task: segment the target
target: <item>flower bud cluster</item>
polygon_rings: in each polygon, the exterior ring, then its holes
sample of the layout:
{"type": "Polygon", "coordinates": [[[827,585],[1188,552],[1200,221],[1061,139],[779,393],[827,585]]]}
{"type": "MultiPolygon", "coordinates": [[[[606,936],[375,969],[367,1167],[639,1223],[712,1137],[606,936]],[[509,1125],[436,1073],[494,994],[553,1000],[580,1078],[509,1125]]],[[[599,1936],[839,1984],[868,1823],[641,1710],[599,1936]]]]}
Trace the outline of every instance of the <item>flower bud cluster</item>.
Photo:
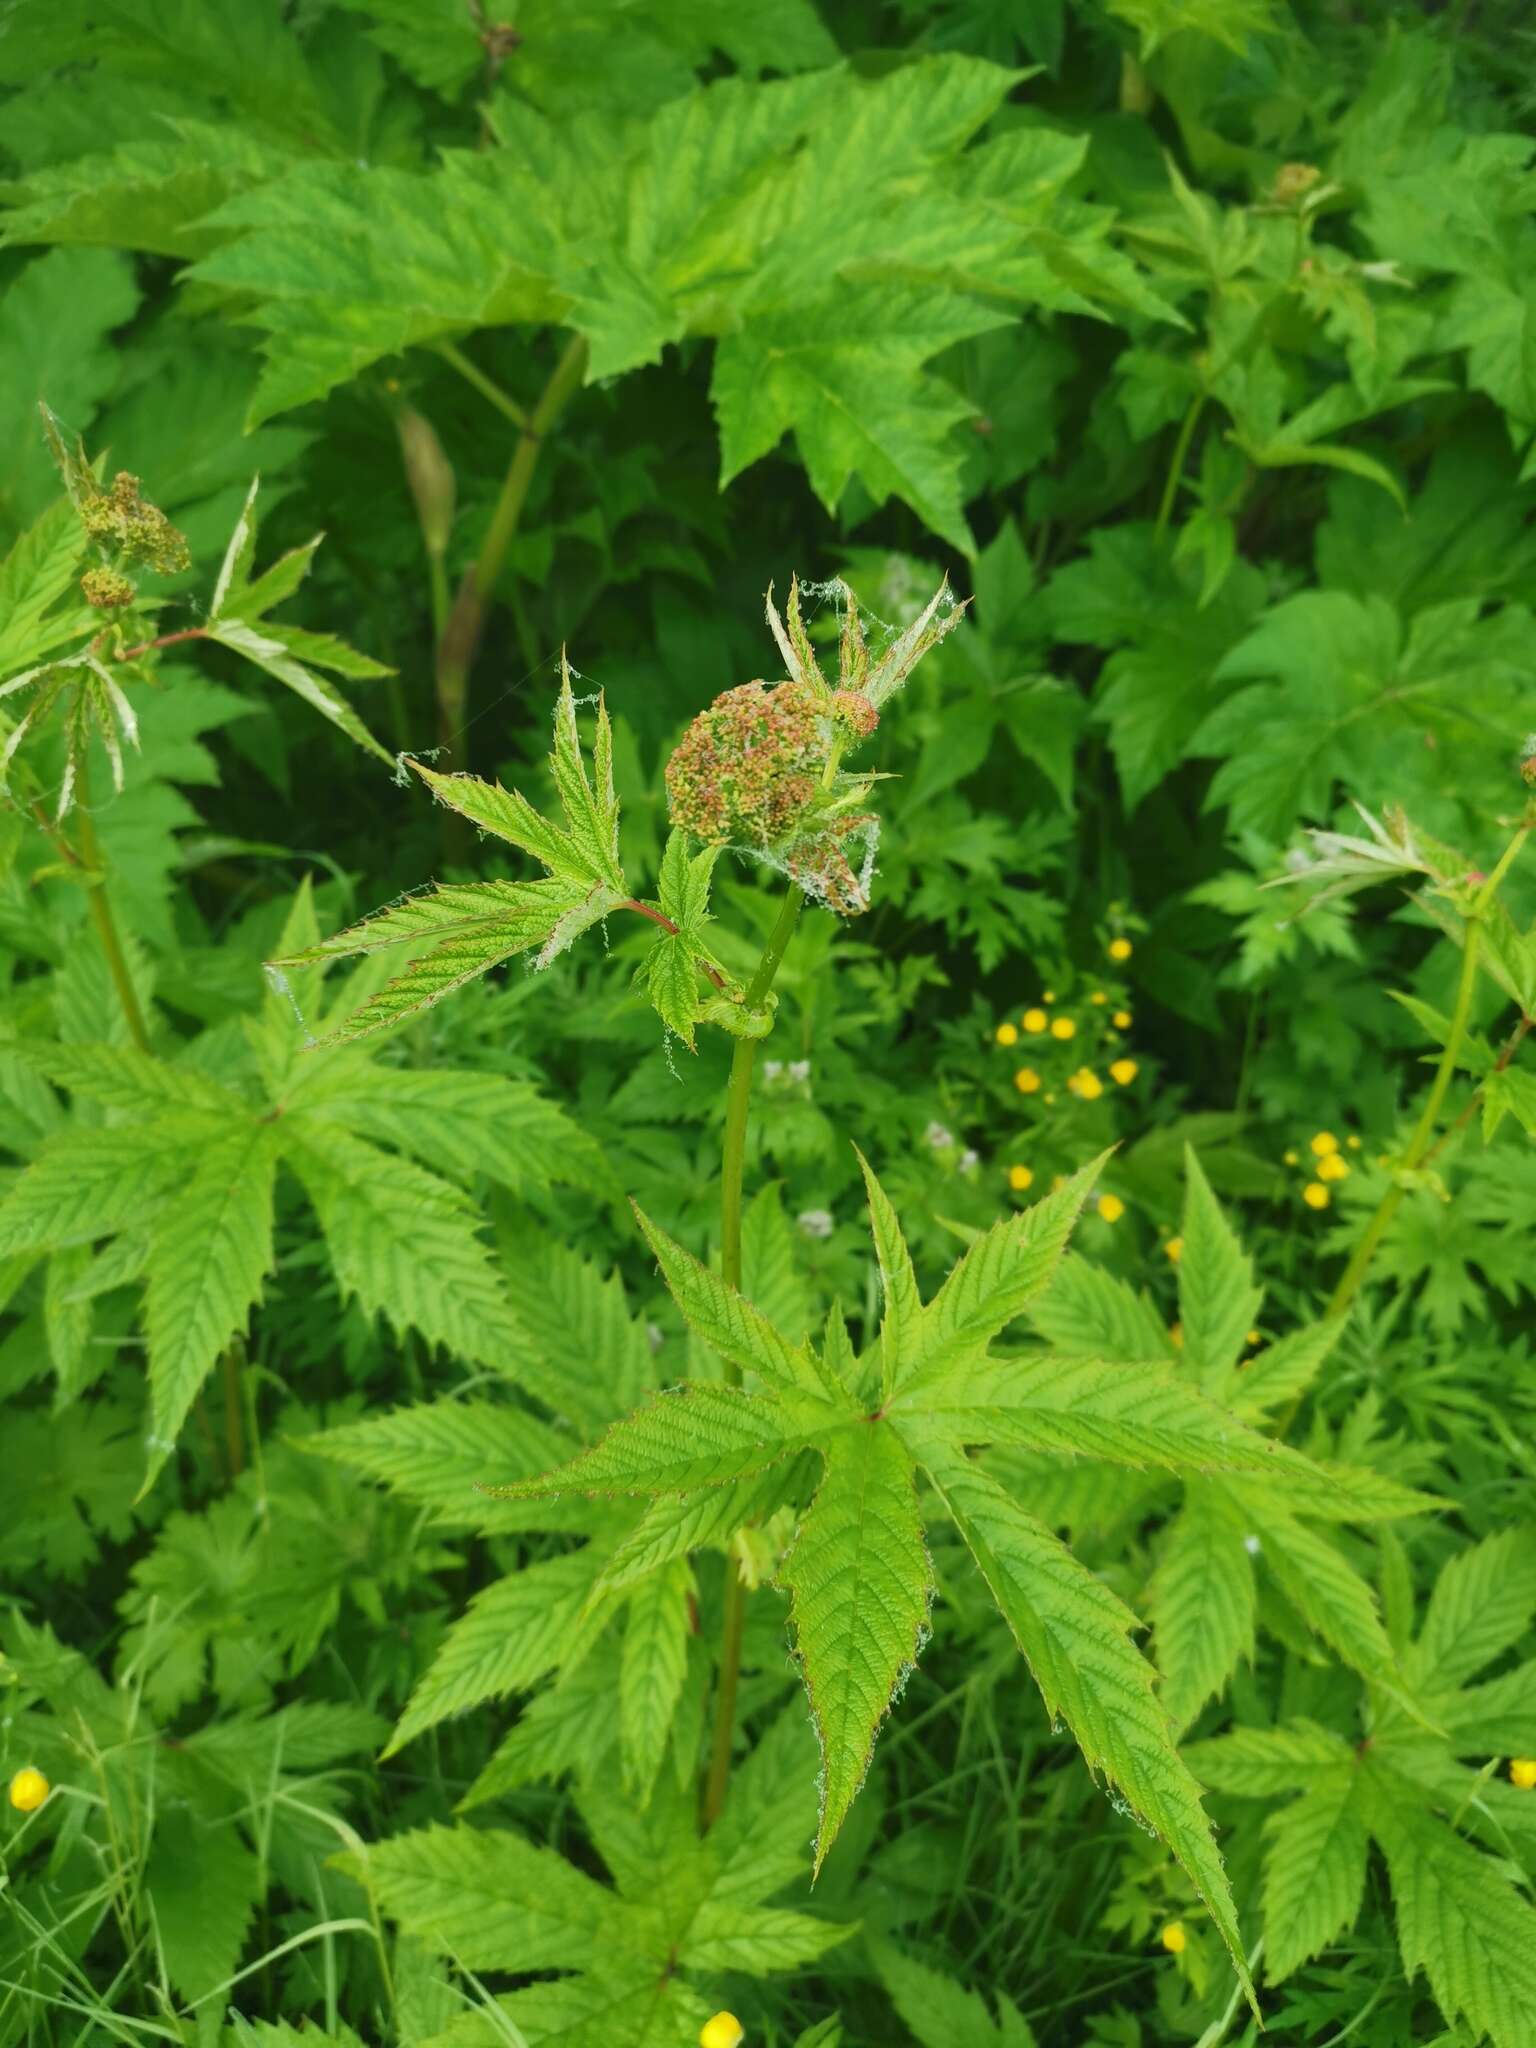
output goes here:
{"type": "Polygon", "coordinates": [[[759,680],[728,690],[693,720],[667,765],[666,780],[672,822],[708,845],[743,843],[765,850],[779,845],[792,835],[816,796],[819,769],[827,753],[824,718],[810,689],[788,681],[771,686],[759,680]]]}
{"type": "Polygon", "coordinates": [[[160,509],[142,496],[138,479],[126,472],[118,472],[107,492],[94,490],[80,499],[80,517],[88,535],[98,543],[117,548],[129,563],[140,565],[164,576],[179,573],[191,565],[186,539],[160,509]]]}
{"type": "Polygon", "coordinates": [[[97,610],[107,611],[119,610],[131,604],[136,594],[135,586],[129,578],[114,568],[98,566],[87,570],[80,579],[80,586],[87,603],[97,610]]]}

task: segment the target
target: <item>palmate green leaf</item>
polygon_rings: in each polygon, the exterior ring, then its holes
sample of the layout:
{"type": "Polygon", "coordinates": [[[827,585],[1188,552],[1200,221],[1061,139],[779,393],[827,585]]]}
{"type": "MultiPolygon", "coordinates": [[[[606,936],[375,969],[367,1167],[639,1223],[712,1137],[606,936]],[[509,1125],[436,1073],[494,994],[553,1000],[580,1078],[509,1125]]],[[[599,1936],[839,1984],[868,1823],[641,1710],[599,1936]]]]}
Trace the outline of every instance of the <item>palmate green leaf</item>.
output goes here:
{"type": "Polygon", "coordinates": [[[561,244],[551,196],[534,169],[499,151],[480,158],[450,153],[439,173],[427,176],[376,166],[320,165],[292,168],[280,182],[238,194],[199,221],[208,238],[192,274],[208,284],[255,298],[270,357],[251,405],[250,427],[355,377],[385,355],[489,325],[557,321],[570,304],[556,280],[561,244]]]}
{"type": "Polygon", "coordinates": [[[245,1121],[208,1146],[186,1184],[156,1219],[148,1262],[146,1307],[151,1407],[151,1478],[169,1454],[201,1385],[230,1341],[242,1333],[273,1260],[273,1195],[279,1147],[272,1125],[245,1121]]]}
{"type": "Polygon", "coordinates": [[[478,1233],[479,1214],[456,1188],[421,1168],[330,1125],[296,1116],[286,1128],[285,1156],[303,1182],[320,1221],[329,1257],[343,1296],[355,1296],[366,1316],[382,1315],[396,1330],[411,1328],[460,1357],[477,1361],[542,1395],[548,1391],[541,1368],[478,1233]]]}
{"type": "Polygon", "coordinates": [[[1160,1466],[1170,1470],[1259,1473],[1282,1482],[1287,1471],[1310,1472],[1309,1462],[1296,1452],[1253,1431],[1165,1368],[1072,1359],[1028,1357],[959,1368],[944,1380],[916,1386],[893,1397],[889,1411],[898,1422],[969,1444],[991,1443],[1075,1453],[1139,1467],[1160,1466]]]}
{"type": "Polygon", "coordinates": [[[527,1691],[560,1663],[582,1614],[592,1570],[591,1561],[579,1551],[526,1566],[500,1579],[478,1595],[448,1631],[430,1668],[413,1691],[384,1753],[389,1756],[444,1719],[515,1691],[527,1691]]]}
{"type": "Polygon", "coordinates": [[[480,828],[532,855],[557,878],[621,898],[627,887],[618,855],[619,806],[613,783],[611,723],[600,695],[590,773],[580,743],[570,667],[562,654],[561,688],[556,707],[551,770],[564,821],[561,827],[544,818],[523,796],[465,774],[441,775],[417,762],[411,764],[436,797],[480,828]]]}
{"type": "Polygon", "coordinates": [[[1268,1982],[1278,1984],[1354,1925],[1363,1898],[1369,1842],[1356,1771],[1350,1763],[1318,1775],[1303,1795],[1265,1823],[1269,1844],[1265,1865],[1263,1908],[1268,1982]]]}
{"type": "Polygon", "coordinates": [[[642,1807],[647,1803],[671,1741],[674,1715],[684,1686],[692,1622],[693,1576],[685,1558],[677,1558],[638,1582],[630,1593],[623,1639],[618,1702],[620,1744],[626,1788],[642,1807]]]}
{"type": "Polygon", "coordinates": [[[762,1472],[818,1438],[850,1427],[850,1419],[821,1404],[767,1402],[730,1386],[701,1383],[665,1390],[611,1429],[592,1449],[541,1477],[486,1486],[494,1499],[531,1499],[572,1493],[657,1496],[723,1485],[762,1472]]]}
{"type": "Polygon", "coordinates": [[[1147,1297],[1078,1254],[1068,1254],[1061,1262],[1047,1290],[1030,1306],[1029,1321],[1055,1352],[1072,1357],[1170,1364],[1178,1356],[1163,1321],[1147,1297]]]}
{"type": "Polygon", "coordinates": [[[994,2022],[982,1994],[915,1960],[886,1941],[874,1946],[875,1967],[902,2021],[923,2048],[1035,2048],[1035,2035],[1006,1994],[997,1993],[998,2019],[994,2022]]]}
{"type": "Polygon", "coordinates": [[[556,879],[531,882],[437,885],[429,892],[408,898],[307,951],[267,963],[274,979],[318,960],[433,942],[431,948],[318,1042],[345,1044],[390,1028],[435,1005],[446,996],[504,962],[537,948],[548,949],[573,913],[579,913],[587,899],[580,886],[556,879]]]}
{"type": "Polygon", "coordinates": [[[1107,1152],[1069,1178],[1059,1189],[1018,1216],[1002,1220],[969,1247],[920,1317],[910,1351],[895,1365],[893,1391],[910,1400],[922,1399],[961,1365],[984,1358],[989,1342],[1027,1311],[1052,1278],[1083,1206],[1108,1156],[1107,1152]]]}
{"type": "Polygon", "coordinates": [[[90,1242],[143,1225],[173,1188],[182,1183],[209,1142],[222,1135],[223,1120],[201,1111],[180,1111],[147,1124],[94,1130],[66,1130],[48,1141],[0,1202],[0,1256],[90,1242]]]}
{"type": "Polygon", "coordinates": [[[283,176],[294,168],[292,154],[231,121],[203,121],[182,117],[173,122],[169,138],[157,132],[135,137],[112,148],[36,168],[14,189],[15,205],[4,214],[0,237],[9,246],[44,243],[128,249],[184,258],[201,256],[227,238],[223,231],[207,225],[207,217],[233,194],[283,176]]]}
{"type": "Polygon", "coordinates": [[[60,606],[59,601],[73,588],[86,550],[85,535],[67,496],[54,503],[16,540],[0,563],[0,680],[32,666],[89,630],[92,617],[81,603],[60,606]]]}
{"type": "Polygon", "coordinates": [[[6,1048],[8,1053],[70,1094],[118,1110],[154,1118],[175,1107],[208,1111],[224,1117],[241,1114],[247,1107],[235,1092],[190,1066],[155,1057],[132,1046],[16,1040],[6,1048]]]}
{"type": "Polygon", "coordinates": [[[543,968],[583,932],[629,900],[617,849],[619,808],[613,782],[611,725],[600,699],[591,768],[582,756],[569,666],[562,660],[562,686],[556,712],[552,771],[564,818],[563,827],[544,818],[524,797],[469,775],[440,775],[417,762],[411,763],[438,799],[481,828],[531,854],[551,872],[544,882],[453,886],[405,900],[328,941],[268,964],[277,974],[317,960],[430,941],[432,948],[329,1035],[333,1040],[346,1041],[402,1021],[510,957],[537,948],[536,966],[543,968]]]}
{"type": "Polygon", "coordinates": [[[1221,663],[1217,677],[1231,688],[1189,741],[1190,754],[1220,758],[1209,801],[1227,806],[1234,826],[1280,843],[1301,818],[1327,816],[1340,780],[1372,807],[1389,796],[1406,807],[1443,805],[1446,789],[1494,787],[1507,772],[1508,735],[1524,730],[1528,617],[1510,605],[1488,614],[1471,598],[1429,607],[1405,622],[1385,599],[1314,590],[1286,600],[1269,611],[1221,663]]]}
{"type": "Polygon", "coordinates": [[[1460,2018],[1497,2048],[1526,2048],[1536,2028],[1536,1911],[1512,1884],[1505,1870],[1425,1809],[1390,1769],[1368,1758],[1363,1776],[1371,1829],[1384,1850],[1391,1880],[1399,1946],[1410,1979],[1422,1970],[1442,2011],[1452,2021],[1460,2018]]]}
{"type": "Polygon", "coordinates": [[[1184,1362],[1205,1390],[1228,1395],[1233,1370],[1245,1350],[1247,1333],[1257,1320],[1264,1295],[1253,1283],[1252,1265],[1216,1200],[1192,1147],[1185,1147],[1185,1198],[1181,1226],[1183,1247],[1178,1266],[1179,1307],[1184,1339],[1184,1362]]]}
{"type": "Polygon", "coordinates": [[[608,1181],[600,1152],[575,1121],[532,1085],[473,1070],[393,1068],[359,1056],[356,1062],[317,1062],[300,1069],[298,1081],[285,1095],[289,1105],[310,1117],[336,1122],[362,1136],[394,1145],[439,1170],[486,1176],[517,1191],[561,1182],[603,1188],[608,1181]]]}
{"type": "Polygon", "coordinates": [[[614,1895],[552,1850],[533,1847],[512,1832],[434,1826],[368,1846],[359,1870],[382,1909],[416,1935],[475,1971],[513,1966],[524,1971],[583,1968],[606,1957],[614,1964],[633,1954],[614,1895]]]}
{"type": "Polygon", "coordinates": [[[615,1545],[594,1585],[594,1592],[621,1587],[654,1571],[671,1560],[709,1547],[724,1548],[739,1528],[763,1523],[779,1508],[802,1498],[814,1481],[815,1462],[807,1451],[743,1479],[684,1496],[660,1495],[650,1501],[633,1529],[615,1545]]]}
{"type": "Polygon", "coordinates": [[[658,883],[658,909],[678,930],[659,932],[641,966],[651,1001],[667,1026],[693,1051],[694,1027],[699,1015],[699,976],[704,963],[714,964],[705,937],[710,887],[720,848],[708,847],[690,857],[687,834],[673,830],[664,851],[658,883]]]}
{"type": "Polygon", "coordinates": [[[1404,1666],[1413,1682],[1428,1692],[1458,1686],[1523,1638],[1536,1615],[1536,1529],[1523,1524],[1503,1531],[1462,1552],[1442,1569],[1432,1591],[1420,1635],[1404,1666]]]}
{"type": "Polygon", "coordinates": [[[740,1372],[758,1376],[776,1391],[833,1400],[847,1407],[847,1396],[809,1345],[791,1346],[774,1326],[736,1290],[652,1224],[636,1204],[636,1219],[686,1320],[711,1348],[740,1372]]]}
{"type": "MultiPolygon", "coordinates": [[[[331,666],[343,666],[334,649],[329,651],[312,640],[306,646],[297,631],[265,622],[259,627],[228,616],[215,619],[205,628],[207,637],[239,654],[279,680],[358,745],[393,769],[395,757],[376,740],[339,690],[293,651],[301,647],[313,661],[320,660],[331,666]]],[[[356,673],[355,663],[362,657],[351,657],[347,672],[356,673]]],[[[375,666],[373,673],[389,672],[375,666]]]]}
{"type": "Polygon", "coordinates": [[[1220,1694],[1243,1659],[1253,1657],[1258,1597],[1252,1559],[1245,1545],[1247,1522],[1227,1491],[1212,1481],[1189,1481],[1181,1509],[1170,1526],[1148,1595],[1148,1609],[1155,1631],[1156,1660],[1163,1679],[1162,1698],[1176,1731],[1187,1728],[1208,1700],[1220,1694]]]}
{"type": "Polygon", "coordinates": [[[1302,1618],[1351,1668],[1391,1686],[1396,1685],[1397,1659],[1384,1627],[1374,1592],[1327,1539],[1288,1515],[1279,1504],[1280,1494],[1246,1495],[1265,1568],[1302,1618]]]}
{"type": "Polygon", "coordinates": [[[1250,2000],[1252,1991],[1231,1893],[1194,1778],[1178,1756],[1166,1712],[1155,1694],[1155,1673],[1130,1640],[1137,1620],[1111,1592],[972,1461],[958,1454],[925,1453],[923,1462],[1031,1669],[1049,1712],[1064,1717],[1091,1768],[1102,1770],[1173,1852],[1208,1908],[1250,2000]]]}
{"type": "MultiPolygon", "coordinates": [[[[800,1715],[780,1717],[734,1775],[724,1813],[701,1842],[692,1784],[661,1777],[644,1809],[621,1797],[610,1770],[593,1773],[576,1799],[590,1841],[616,1882],[613,1891],[512,1834],[425,1830],[375,1847],[356,1860],[382,1907],[412,1932],[473,1968],[506,1970],[521,1977],[533,1970],[562,1969],[575,1974],[503,1995],[499,2014],[533,2039],[555,2038],[596,2048],[652,2048],[686,2038],[675,2025],[685,2015],[693,2037],[709,2010],[684,1980],[733,1970],[757,1977],[805,1966],[847,1937],[850,1928],[765,1903],[805,1875],[810,1796],[806,1730],[800,1715]]],[[[612,1726],[601,1695],[577,1678],[565,1711],[612,1726]]],[[[448,2038],[485,2039],[478,2030],[448,2038]]]]}
{"type": "Polygon", "coordinates": [[[618,1690],[621,1643],[609,1632],[586,1654],[570,1660],[548,1683],[522,1703],[517,1718],[456,1808],[462,1814],[535,1783],[554,1783],[571,1776],[589,1785],[603,1772],[618,1769],[617,1734],[612,1706],[618,1690]]]}
{"type": "Polygon", "coordinates": [[[855,473],[877,502],[893,496],[912,506],[930,529],[968,554],[973,545],[964,515],[954,428],[976,408],[923,366],[944,348],[1010,323],[1012,315],[974,301],[871,284],[837,291],[821,302],[757,315],[718,344],[710,392],[720,430],[722,487],[772,449],[791,430],[814,491],[832,514],[855,473]]]}
{"type": "Polygon", "coordinates": [[[529,1526],[529,1511],[502,1502],[490,1507],[476,1488],[492,1473],[518,1472],[530,1477],[549,1468],[566,1447],[563,1434],[525,1410],[481,1400],[437,1400],[342,1424],[301,1439],[305,1451],[334,1459],[382,1483],[403,1498],[430,1511],[433,1526],[473,1526],[489,1533],[529,1526]]]}
{"type": "Polygon", "coordinates": [[[876,1255],[881,1279],[884,1314],[880,1333],[882,1399],[888,1402],[895,1387],[899,1369],[921,1346],[923,1306],[911,1258],[894,1209],[862,1153],[857,1153],[866,1188],[876,1255]]]}
{"type": "Polygon", "coordinates": [[[810,1509],[803,1515],[778,1577],[791,1594],[791,1623],[821,1748],[822,1768],[815,1866],[818,1871],[866,1775],[879,1728],[902,1676],[914,1667],[926,1633],[933,1581],[918,1510],[912,1459],[894,1431],[873,1421],[833,1438],[827,1448],[825,1476],[810,1509]]]}

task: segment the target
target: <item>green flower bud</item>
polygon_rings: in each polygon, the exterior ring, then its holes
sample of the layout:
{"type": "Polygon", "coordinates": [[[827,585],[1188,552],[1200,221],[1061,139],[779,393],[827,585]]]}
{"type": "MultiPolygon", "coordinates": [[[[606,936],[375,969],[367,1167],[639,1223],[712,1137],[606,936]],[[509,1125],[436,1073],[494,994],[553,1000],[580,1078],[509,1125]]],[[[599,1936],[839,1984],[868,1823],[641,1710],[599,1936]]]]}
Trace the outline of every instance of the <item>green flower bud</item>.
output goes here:
{"type": "Polygon", "coordinates": [[[118,610],[132,603],[136,594],[136,587],[129,578],[114,569],[106,567],[92,567],[81,576],[81,588],[88,604],[99,610],[108,611],[118,610]]]}
{"type": "Polygon", "coordinates": [[[425,546],[430,556],[441,557],[446,551],[455,514],[456,477],[430,420],[409,406],[401,406],[395,416],[407,480],[416,508],[425,546]]]}

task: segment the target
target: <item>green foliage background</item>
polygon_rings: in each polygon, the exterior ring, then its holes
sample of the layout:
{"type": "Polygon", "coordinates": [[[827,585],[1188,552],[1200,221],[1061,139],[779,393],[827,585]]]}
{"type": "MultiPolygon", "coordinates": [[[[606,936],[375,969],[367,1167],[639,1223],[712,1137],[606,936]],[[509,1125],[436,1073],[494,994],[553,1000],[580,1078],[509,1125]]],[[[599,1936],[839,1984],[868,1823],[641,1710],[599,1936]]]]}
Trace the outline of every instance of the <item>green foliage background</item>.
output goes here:
{"type": "MultiPolygon", "coordinates": [[[[1298,911],[1276,879],[1316,828],[1397,806],[1484,871],[1508,838],[1536,711],[1536,152],[1525,10],[1318,0],[530,0],[506,11],[440,0],[12,0],[0,9],[0,682],[96,624],[73,597],[82,546],[36,418],[39,399],[186,531],[194,567],[145,585],[134,637],[183,636],[131,690],[142,739],[115,794],[98,745],[89,806],[156,1059],[131,1043],[77,883],[22,807],[0,798],[0,1768],[41,1767],[54,1797],[0,1823],[0,2043],[537,2043],[673,2048],[727,2006],[757,2042],[1135,2048],[1259,2040],[1210,1911],[1126,1778],[1153,1696],[1100,1725],[1030,1643],[993,1554],[1019,1501],[1081,1560],[1051,1625],[1149,1630],[1160,1702],[1213,1820],[1270,2041],[1526,2048],[1536,2036],[1536,1796],[1507,1767],[1536,1753],[1535,1090],[1511,1056],[1536,1010],[1536,886],[1513,868],[1444,1144],[1398,1208],[1348,1323],[1317,1319],[1400,1154],[1454,999],[1460,927],[1385,889],[1298,911]],[[1072,1250],[1013,1336],[1060,1359],[1074,1396],[919,1459],[933,1516],[889,1594],[912,1673],[863,1784],[845,1756],[828,1795],[849,1817],[811,1888],[817,1757],[785,1631],[809,1569],[786,1495],[736,1472],[733,1512],[591,1509],[533,1484],[660,1387],[720,1379],[720,1343],[658,1271],[625,1198],[699,1258],[716,1244],[724,1032],[668,1037],[635,978],[655,934],[619,919],[535,976],[514,965],[366,1042],[310,1046],[380,991],[386,966],[262,973],[425,883],[528,882],[528,865],[391,774],[397,751],[553,798],[545,761],[561,648],[605,700],[630,870],[655,877],[668,833],[662,768],[686,721],[721,690],[777,669],[762,594],[798,570],[829,649],[841,576],[878,644],[948,576],[972,609],[881,717],[883,835],[872,911],[800,920],[753,1109],[744,1292],[834,1377],[877,1343],[901,1234],[927,1302],[960,1249],[1102,1153],[1072,1250]],[[751,1571],[739,1758],[724,1816],[701,1844],[693,1812],[726,1571],[751,1571]],[[1273,1473],[1237,1470],[1209,1403],[1307,1454],[1273,1473]],[[438,645],[450,595],[481,576],[468,682],[438,645]],[[902,1222],[870,1234],[857,1143],[902,1222]],[[1106,1357],[1157,1398],[1110,1417],[1106,1357]],[[1305,1201],[1323,1131],[1348,1171],[1305,1201]]],[[[728,856],[715,867],[709,945],[744,980],[776,912],[770,876],[728,856]]],[[[904,1500],[913,1459],[881,1431],[858,1483],[904,1500]]]]}

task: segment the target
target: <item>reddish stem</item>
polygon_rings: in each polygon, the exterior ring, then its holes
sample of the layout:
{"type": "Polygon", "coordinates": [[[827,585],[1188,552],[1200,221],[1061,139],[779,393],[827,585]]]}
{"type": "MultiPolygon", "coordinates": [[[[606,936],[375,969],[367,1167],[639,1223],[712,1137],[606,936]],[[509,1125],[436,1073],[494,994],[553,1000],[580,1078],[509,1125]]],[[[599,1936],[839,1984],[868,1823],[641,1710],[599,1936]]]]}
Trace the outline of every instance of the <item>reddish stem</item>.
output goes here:
{"type": "Polygon", "coordinates": [[[151,651],[195,638],[208,637],[207,629],[191,628],[168,634],[134,647],[120,651],[115,658],[119,661],[133,660],[151,651]]]}
{"type": "MultiPolygon", "coordinates": [[[[625,899],[617,907],[641,915],[659,926],[672,935],[680,935],[680,928],[662,912],[634,899],[625,899]]],[[[698,964],[718,989],[725,989],[725,979],[714,966],[702,957],[698,957],[698,964]]]]}

